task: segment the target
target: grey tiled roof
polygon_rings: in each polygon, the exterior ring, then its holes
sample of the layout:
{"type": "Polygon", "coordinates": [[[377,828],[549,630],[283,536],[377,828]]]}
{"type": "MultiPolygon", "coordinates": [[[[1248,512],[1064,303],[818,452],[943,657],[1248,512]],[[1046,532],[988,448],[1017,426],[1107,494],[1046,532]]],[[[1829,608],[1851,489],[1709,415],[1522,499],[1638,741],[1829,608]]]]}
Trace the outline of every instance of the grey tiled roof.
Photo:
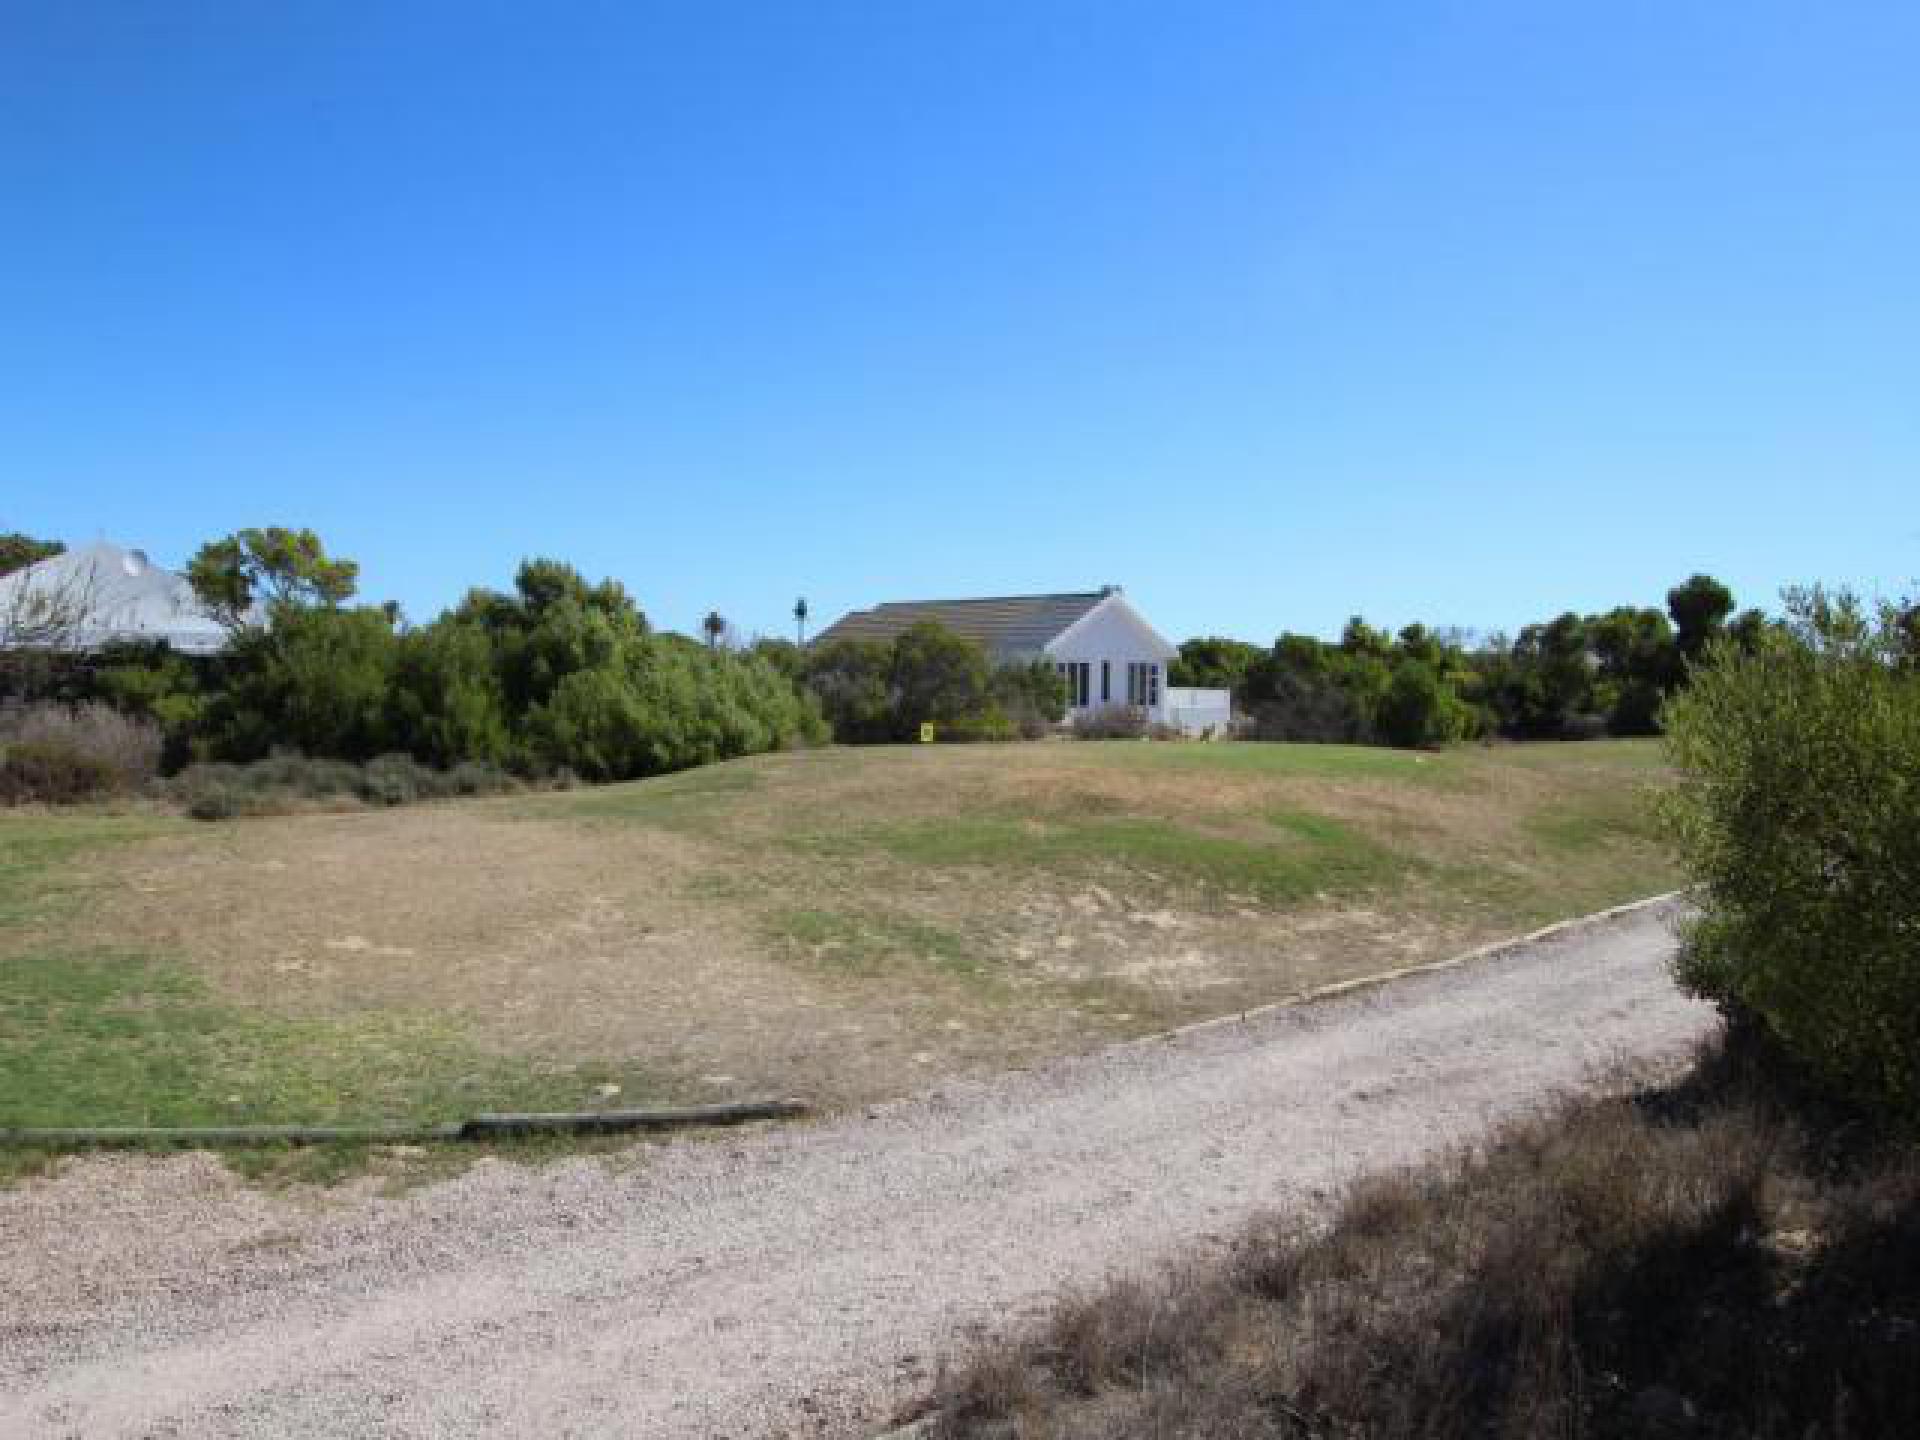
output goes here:
{"type": "Polygon", "coordinates": [[[817,635],[816,645],[844,639],[890,640],[920,622],[932,621],[981,644],[995,659],[1034,654],[1100,603],[1111,591],[1097,591],[1033,596],[890,603],[849,613],[817,635]]]}

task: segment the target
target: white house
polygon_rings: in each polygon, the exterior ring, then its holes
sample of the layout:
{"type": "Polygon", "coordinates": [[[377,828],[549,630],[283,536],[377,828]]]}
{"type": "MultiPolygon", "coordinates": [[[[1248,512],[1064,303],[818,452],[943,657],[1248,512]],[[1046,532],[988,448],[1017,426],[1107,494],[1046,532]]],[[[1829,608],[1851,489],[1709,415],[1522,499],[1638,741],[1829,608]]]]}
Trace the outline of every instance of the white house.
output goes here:
{"type": "Polygon", "coordinates": [[[144,552],[101,541],[41,561],[0,578],[0,648],[21,647],[90,651],[111,643],[162,641],[184,654],[205,655],[225,649],[230,637],[225,627],[202,607],[185,578],[151,563],[144,552]]]}
{"type": "Polygon", "coordinates": [[[1226,735],[1230,719],[1229,691],[1168,686],[1166,677],[1177,652],[1128,602],[1119,586],[1107,586],[1097,591],[1049,595],[890,603],[850,613],[816,636],[815,645],[843,639],[891,640],[917,623],[932,621],[982,645],[993,664],[1051,661],[1068,683],[1068,719],[1113,705],[1143,709],[1151,722],[1171,726],[1193,735],[1226,735]]]}

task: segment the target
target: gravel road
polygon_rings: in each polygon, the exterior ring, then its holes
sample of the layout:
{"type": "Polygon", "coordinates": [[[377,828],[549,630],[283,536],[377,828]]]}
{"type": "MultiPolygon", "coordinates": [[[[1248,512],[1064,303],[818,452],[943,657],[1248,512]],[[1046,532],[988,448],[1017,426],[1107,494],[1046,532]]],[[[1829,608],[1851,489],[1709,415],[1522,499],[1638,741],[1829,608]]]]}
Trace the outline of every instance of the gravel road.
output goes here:
{"type": "Polygon", "coordinates": [[[823,1122],[650,1147],[630,1164],[577,1161],[535,1170],[487,1161],[460,1179],[406,1196],[302,1203],[233,1184],[208,1157],[94,1159],[0,1196],[0,1436],[651,1436],[858,1435],[882,1420],[967,1334],[1034,1316],[1060,1287],[1147,1265],[1229,1234],[1262,1208],[1317,1205],[1356,1171],[1413,1162],[1625,1061],[1673,1058],[1710,1027],[1712,1014],[1671,987],[1672,905],[1657,905],[1386,987],[939,1091],[823,1122]]]}

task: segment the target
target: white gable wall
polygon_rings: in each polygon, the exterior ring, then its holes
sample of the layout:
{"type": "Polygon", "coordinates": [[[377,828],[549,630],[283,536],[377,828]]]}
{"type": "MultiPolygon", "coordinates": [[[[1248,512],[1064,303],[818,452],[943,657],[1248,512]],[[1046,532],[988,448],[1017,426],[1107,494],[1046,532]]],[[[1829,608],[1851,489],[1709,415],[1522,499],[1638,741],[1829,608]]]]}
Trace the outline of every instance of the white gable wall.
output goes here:
{"type": "MultiPolygon", "coordinates": [[[[1087,710],[1097,710],[1105,704],[1121,705],[1127,702],[1128,664],[1149,663],[1159,667],[1159,686],[1164,709],[1169,667],[1178,652],[1146,622],[1118,592],[1105,599],[1045,647],[1045,657],[1057,663],[1085,662],[1091,667],[1087,710]],[[1103,700],[1103,662],[1110,683],[1103,700]]],[[[1083,708],[1070,704],[1069,719],[1083,708]]],[[[1161,718],[1157,708],[1153,718],[1161,718]]]]}

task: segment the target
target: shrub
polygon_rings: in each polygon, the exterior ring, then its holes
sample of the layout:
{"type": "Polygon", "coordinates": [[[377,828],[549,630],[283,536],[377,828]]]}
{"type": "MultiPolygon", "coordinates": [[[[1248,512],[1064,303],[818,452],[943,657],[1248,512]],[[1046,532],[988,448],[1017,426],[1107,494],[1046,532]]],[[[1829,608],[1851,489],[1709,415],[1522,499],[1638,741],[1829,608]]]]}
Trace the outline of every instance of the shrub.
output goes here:
{"type": "Polygon", "coordinates": [[[201,762],[190,766],[163,786],[163,792],[183,806],[193,818],[212,820],[289,812],[317,804],[390,806],[440,798],[503,793],[518,788],[518,782],[504,770],[484,762],[469,762],[444,772],[424,765],[404,754],[383,755],[362,765],[281,753],[252,763],[201,762]]]}
{"type": "Polygon", "coordinates": [[[1439,746],[1465,738],[1471,726],[1471,712],[1434,668],[1413,659],[1402,659],[1395,665],[1378,713],[1378,729],[1388,744],[1409,748],[1439,746]]]}
{"type": "Polygon", "coordinates": [[[1894,607],[1870,616],[1852,596],[1814,590],[1789,595],[1789,624],[1760,634],[1748,652],[1728,640],[1716,642],[1666,716],[1670,749],[1682,776],[1663,813],[1683,859],[1701,889],[1701,913],[1687,934],[1678,973],[1688,989],[1756,1018],[1792,1053],[1839,1090],[1920,1115],[1920,670],[1894,607]]]}
{"type": "Polygon", "coordinates": [[[157,773],[162,746],[161,728],[150,720],[123,714],[100,702],[75,705],[40,703],[0,712],[0,747],[6,754],[17,799],[36,799],[53,803],[107,793],[137,790],[157,773]],[[47,793],[25,793],[37,785],[47,793]]]}
{"type": "Polygon", "coordinates": [[[64,742],[36,740],[10,745],[0,755],[0,803],[13,804],[27,803],[66,804],[95,798],[121,789],[121,774],[106,761],[64,742]]]}
{"type": "Polygon", "coordinates": [[[1053,663],[1042,660],[1024,664],[1007,664],[993,673],[992,688],[996,707],[1007,723],[1008,738],[1038,739],[1048,735],[1065,715],[1067,697],[1066,682],[1053,663]]]}
{"type": "Polygon", "coordinates": [[[1148,712],[1141,707],[1115,704],[1104,706],[1082,712],[1075,717],[1073,731],[1075,738],[1087,740],[1122,739],[1138,739],[1147,736],[1149,723],[1148,712]]]}

